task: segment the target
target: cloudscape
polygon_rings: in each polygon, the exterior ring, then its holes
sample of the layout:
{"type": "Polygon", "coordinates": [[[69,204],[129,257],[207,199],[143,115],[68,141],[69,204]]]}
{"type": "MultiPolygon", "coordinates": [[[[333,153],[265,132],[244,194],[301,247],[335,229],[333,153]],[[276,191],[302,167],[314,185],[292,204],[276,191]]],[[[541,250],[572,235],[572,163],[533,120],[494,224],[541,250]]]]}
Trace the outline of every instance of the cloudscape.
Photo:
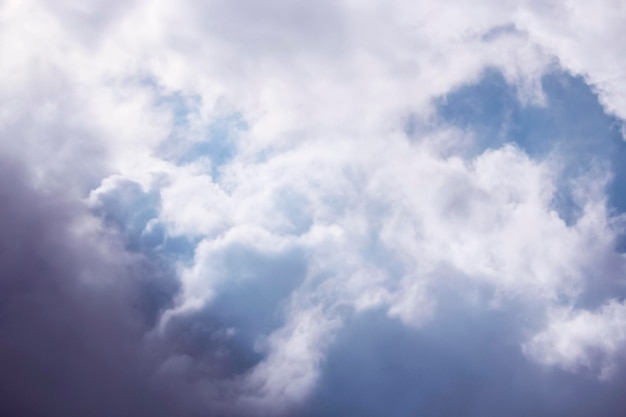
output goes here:
{"type": "Polygon", "coordinates": [[[577,1],[293,0],[0,0],[0,415],[10,417],[509,417],[623,417],[626,413],[626,1],[620,0],[577,1]]]}

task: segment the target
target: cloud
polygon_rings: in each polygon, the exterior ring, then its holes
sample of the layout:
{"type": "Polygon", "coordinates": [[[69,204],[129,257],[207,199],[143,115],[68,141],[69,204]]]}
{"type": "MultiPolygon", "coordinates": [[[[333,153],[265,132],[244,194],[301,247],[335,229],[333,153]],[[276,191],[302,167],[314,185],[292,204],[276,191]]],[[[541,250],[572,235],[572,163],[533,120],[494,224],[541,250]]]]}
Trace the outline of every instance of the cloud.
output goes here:
{"type": "Polygon", "coordinates": [[[617,84],[623,79],[623,47],[611,41],[623,31],[623,22],[626,17],[626,9],[622,2],[609,0],[592,6],[582,4],[570,4],[553,1],[545,3],[528,1],[529,8],[519,9],[518,18],[520,26],[527,30],[531,37],[553,52],[564,66],[574,73],[583,75],[596,87],[601,100],[608,111],[624,119],[626,108],[623,95],[618,92],[617,84]]]}
{"type": "Polygon", "coordinates": [[[25,276],[23,289],[9,278],[2,305],[8,306],[6,362],[22,351],[27,359],[14,371],[25,378],[13,391],[17,399],[34,389],[36,412],[72,415],[110,402],[109,414],[129,410],[128,402],[141,396],[136,413],[254,415],[407,415],[415,412],[485,414],[555,415],[583,409],[592,414],[619,415],[613,390],[622,378],[623,339],[618,331],[623,310],[623,200],[625,144],[619,137],[624,119],[620,39],[624,7],[612,1],[583,5],[526,1],[433,2],[429,1],[212,1],[57,2],[32,1],[2,3],[0,17],[0,117],[1,155],[24,172],[22,180],[7,167],[5,216],[6,277],[25,276]],[[29,371],[67,380],[67,390],[35,387],[29,371]],[[58,333],[69,333],[47,354],[34,347],[58,333]],[[107,375],[93,390],[79,383],[99,371],[107,375]],[[556,381],[565,384],[559,398],[541,390],[556,381]],[[70,399],[74,386],[85,390],[84,403],[70,399]],[[537,399],[536,409],[525,404],[515,390],[537,399]],[[170,409],[151,399],[165,392],[170,409]],[[584,405],[577,393],[595,392],[584,405]],[[66,369],[47,368],[54,363],[67,363],[66,369]],[[489,370],[489,358],[495,358],[498,369],[489,370]]]}
{"type": "Polygon", "coordinates": [[[565,369],[574,371],[584,368],[599,373],[600,378],[607,379],[613,376],[617,369],[624,343],[624,305],[613,300],[604,305],[597,312],[569,310],[552,311],[547,329],[533,337],[525,347],[526,354],[536,358],[539,362],[549,365],[555,365],[565,369]]]}
{"type": "Polygon", "coordinates": [[[135,415],[169,415],[174,410],[167,399],[173,396],[152,379],[151,368],[161,355],[142,341],[149,313],[142,303],[141,291],[148,281],[159,276],[156,266],[125,253],[107,233],[99,229],[82,209],[59,198],[32,190],[23,174],[9,161],[3,159],[1,181],[0,227],[2,231],[0,273],[2,319],[0,323],[0,361],[4,370],[0,383],[3,393],[0,408],[5,415],[106,415],[131,413],[135,415]]]}
{"type": "Polygon", "coordinates": [[[418,330],[408,327],[378,311],[371,311],[359,316],[338,335],[322,367],[321,378],[303,415],[310,416],[338,416],[348,414],[370,416],[442,415],[461,414],[470,416],[527,414],[541,416],[564,414],[582,417],[594,412],[618,417],[623,410],[624,404],[620,391],[624,380],[622,374],[613,375],[612,383],[601,382],[589,375],[533,366],[521,352],[518,344],[525,336],[519,331],[533,319],[533,311],[510,305],[497,311],[477,305],[466,299],[467,287],[455,285],[446,293],[439,293],[441,304],[437,319],[418,330]]]}

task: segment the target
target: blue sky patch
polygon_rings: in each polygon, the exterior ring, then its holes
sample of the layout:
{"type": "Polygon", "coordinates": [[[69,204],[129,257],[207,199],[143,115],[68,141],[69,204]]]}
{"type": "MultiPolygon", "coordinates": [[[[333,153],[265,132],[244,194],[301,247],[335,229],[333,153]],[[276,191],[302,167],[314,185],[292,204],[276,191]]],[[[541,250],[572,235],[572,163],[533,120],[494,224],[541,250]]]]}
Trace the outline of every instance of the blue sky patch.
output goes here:
{"type": "Polygon", "coordinates": [[[546,99],[546,106],[525,104],[520,101],[515,86],[508,84],[500,72],[488,69],[478,83],[465,86],[439,99],[437,103],[439,116],[442,123],[449,123],[472,132],[475,139],[468,155],[477,155],[490,148],[498,148],[508,143],[513,143],[534,158],[542,159],[552,152],[557,153],[565,164],[562,174],[562,188],[556,193],[554,205],[567,223],[575,222],[579,211],[568,187],[568,181],[590,172],[596,167],[608,167],[614,176],[607,189],[610,205],[619,213],[626,212],[626,167],[623,163],[626,159],[626,143],[621,136],[621,121],[605,112],[595,93],[583,79],[562,71],[549,73],[541,80],[546,99]]]}

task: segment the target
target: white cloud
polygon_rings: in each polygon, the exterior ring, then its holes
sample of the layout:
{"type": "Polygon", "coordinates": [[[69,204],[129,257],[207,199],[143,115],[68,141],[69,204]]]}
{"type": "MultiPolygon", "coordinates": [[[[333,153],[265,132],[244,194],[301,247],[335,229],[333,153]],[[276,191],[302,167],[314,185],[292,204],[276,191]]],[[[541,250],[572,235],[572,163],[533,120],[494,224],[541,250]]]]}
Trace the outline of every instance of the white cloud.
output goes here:
{"type": "Polygon", "coordinates": [[[530,0],[522,3],[526,6],[519,8],[514,21],[529,34],[530,38],[544,47],[558,58],[560,63],[569,70],[585,77],[597,90],[603,103],[608,110],[622,119],[626,118],[626,97],[622,92],[621,86],[626,76],[625,48],[622,42],[615,42],[624,36],[624,22],[626,22],[626,5],[621,0],[608,0],[591,3],[577,1],[567,2],[530,0]]]}
{"type": "Polygon", "coordinates": [[[545,365],[557,366],[570,371],[577,371],[584,369],[597,373],[601,379],[609,379],[623,361],[623,354],[626,347],[626,304],[612,300],[595,311],[580,310],[568,308],[560,308],[551,312],[546,329],[532,337],[524,347],[525,353],[545,365]]]}
{"type": "Polygon", "coordinates": [[[338,321],[328,317],[321,312],[319,308],[314,307],[307,309],[299,308],[292,312],[293,316],[285,327],[269,336],[262,344],[268,353],[267,359],[255,367],[246,377],[244,387],[248,389],[249,394],[243,396],[240,402],[263,415],[269,409],[276,413],[282,413],[299,404],[309,396],[315,385],[319,372],[320,364],[323,359],[324,348],[328,345],[332,331],[338,327],[338,321]]]}
{"type": "MultiPolygon", "coordinates": [[[[492,287],[500,300],[539,300],[547,310],[562,300],[576,300],[593,270],[607,270],[602,261],[613,256],[615,230],[603,192],[607,179],[603,172],[579,180],[581,217],[568,226],[552,208],[559,166],[552,159],[534,160],[512,145],[488,151],[468,160],[463,146],[472,140],[471,134],[435,124],[433,100],[479,78],[486,68],[497,68],[516,88],[523,105],[545,105],[540,77],[559,63],[567,70],[583,75],[597,88],[608,111],[626,117],[626,96],[621,91],[624,50],[620,44],[624,7],[617,2],[566,7],[556,3],[514,2],[343,1],[339,2],[215,1],[203,2],[137,1],[130,5],[97,1],[85,3],[10,2],[3,5],[0,57],[0,135],[19,138],[2,144],[2,151],[31,165],[43,185],[77,186],[81,198],[91,193],[91,203],[124,178],[160,192],[160,220],[171,234],[198,237],[193,266],[182,268],[180,302],[163,319],[211,303],[220,285],[238,278],[229,276],[225,254],[237,244],[265,254],[281,254],[295,248],[306,253],[307,277],[288,299],[290,307],[279,327],[265,335],[265,359],[248,373],[245,380],[260,403],[303,399],[314,384],[326,345],[342,324],[341,308],[359,311],[381,307],[405,323],[417,326],[436,316],[437,302],[431,290],[446,278],[437,273],[447,267],[475,284],[492,287]],[[200,143],[213,122],[226,114],[239,114],[247,127],[237,132],[233,155],[228,161],[202,160],[179,165],[163,156],[166,142],[200,143]],[[173,96],[190,99],[191,114],[181,123],[173,96]],[[401,130],[410,114],[419,122],[411,139],[401,130]]],[[[599,328],[616,326],[615,306],[596,314],[581,312],[558,323],[571,330],[597,322],[599,328]]],[[[575,369],[574,363],[586,363],[587,338],[574,348],[546,353],[543,361],[575,369]]],[[[533,343],[542,351],[551,339],[569,338],[549,330],[533,343]]],[[[602,347],[609,357],[615,351],[602,347]]]]}

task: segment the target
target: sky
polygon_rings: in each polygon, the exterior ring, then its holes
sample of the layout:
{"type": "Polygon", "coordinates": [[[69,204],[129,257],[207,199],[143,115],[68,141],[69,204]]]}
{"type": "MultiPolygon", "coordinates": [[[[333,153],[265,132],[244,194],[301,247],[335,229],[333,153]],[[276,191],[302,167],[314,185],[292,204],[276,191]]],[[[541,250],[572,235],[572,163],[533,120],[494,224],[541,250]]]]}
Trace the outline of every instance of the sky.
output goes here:
{"type": "Polygon", "coordinates": [[[626,92],[626,4],[621,0],[576,1],[290,0],[0,0],[0,415],[20,417],[284,417],[591,416],[622,417],[626,412],[626,92]]]}

